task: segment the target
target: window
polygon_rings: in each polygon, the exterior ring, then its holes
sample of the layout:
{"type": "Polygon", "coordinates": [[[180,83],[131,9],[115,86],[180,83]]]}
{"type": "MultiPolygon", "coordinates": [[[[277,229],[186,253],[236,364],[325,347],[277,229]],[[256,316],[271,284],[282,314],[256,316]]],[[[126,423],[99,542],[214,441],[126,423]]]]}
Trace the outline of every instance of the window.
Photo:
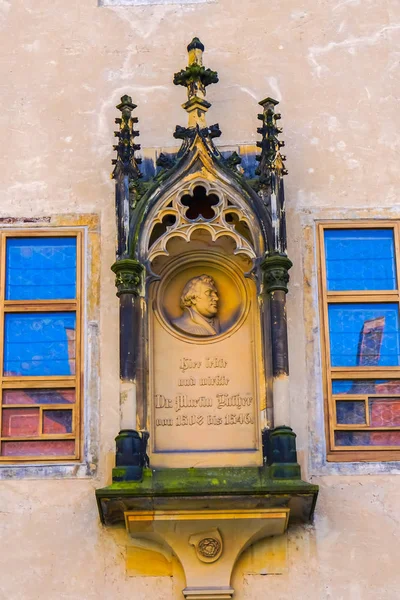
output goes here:
{"type": "Polygon", "coordinates": [[[328,459],[332,461],[371,461],[400,459],[400,367],[399,318],[399,224],[381,223],[339,225],[331,223],[319,225],[319,251],[323,361],[328,459]]]}
{"type": "Polygon", "coordinates": [[[0,231],[1,251],[0,269],[1,281],[1,362],[0,461],[38,461],[72,460],[80,458],[81,352],[81,231],[42,230],[38,231],[0,231]]]}

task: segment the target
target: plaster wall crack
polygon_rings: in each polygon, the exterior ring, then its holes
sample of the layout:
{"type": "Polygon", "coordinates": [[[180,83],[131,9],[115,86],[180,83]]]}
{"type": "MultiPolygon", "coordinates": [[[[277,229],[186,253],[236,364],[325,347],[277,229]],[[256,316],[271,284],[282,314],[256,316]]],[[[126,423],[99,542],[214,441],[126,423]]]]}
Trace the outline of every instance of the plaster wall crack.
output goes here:
{"type": "Polygon", "coordinates": [[[399,527],[400,525],[400,521],[399,519],[395,517],[394,513],[387,509],[386,505],[383,499],[377,494],[373,494],[373,503],[378,505],[381,509],[383,514],[399,527]]]}
{"type": "Polygon", "coordinates": [[[400,23],[396,23],[391,25],[386,25],[371,35],[367,36],[356,37],[352,36],[343,40],[340,42],[336,42],[332,41],[324,46],[313,46],[309,48],[308,56],[308,60],[317,77],[321,77],[322,70],[328,68],[323,66],[319,62],[319,57],[324,55],[337,48],[346,48],[365,45],[372,45],[378,42],[382,36],[388,32],[400,30],[400,23]]]}
{"type": "Polygon", "coordinates": [[[340,2],[335,6],[334,6],[332,10],[336,10],[342,7],[342,6],[353,5],[358,5],[360,4],[360,0],[342,0],[344,1],[340,2]]]}

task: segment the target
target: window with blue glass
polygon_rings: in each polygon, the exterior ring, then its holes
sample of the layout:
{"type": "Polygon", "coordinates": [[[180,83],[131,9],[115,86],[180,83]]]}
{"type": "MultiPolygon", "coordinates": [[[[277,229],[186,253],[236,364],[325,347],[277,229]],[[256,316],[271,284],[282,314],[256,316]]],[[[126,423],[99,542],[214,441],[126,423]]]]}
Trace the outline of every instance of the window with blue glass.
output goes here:
{"type": "Polygon", "coordinates": [[[327,419],[327,460],[337,461],[400,460],[400,367],[398,247],[399,225],[391,223],[364,223],[360,225],[338,225],[334,223],[319,224],[320,260],[320,280],[323,354],[327,419]]]}
{"type": "Polygon", "coordinates": [[[1,287],[2,321],[2,363],[0,429],[0,461],[39,461],[70,460],[79,459],[80,429],[81,345],[80,336],[81,309],[80,278],[81,234],[76,232],[55,231],[46,233],[32,232],[1,232],[3,253],[1,266],[3,283],[1,287]]]}

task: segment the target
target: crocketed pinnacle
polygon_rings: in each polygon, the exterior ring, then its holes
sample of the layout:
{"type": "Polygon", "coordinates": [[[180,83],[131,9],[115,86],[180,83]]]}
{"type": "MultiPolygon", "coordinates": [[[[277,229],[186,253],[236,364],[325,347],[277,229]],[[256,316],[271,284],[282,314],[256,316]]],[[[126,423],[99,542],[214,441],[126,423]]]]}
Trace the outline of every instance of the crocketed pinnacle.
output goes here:
{"type": "Polygon", "coordinates": [[[188,112],[189,118],[188,128],[198,125],[201,129],[206,127],[205,115],[211,104],[206,101],[206,87],[211,84],[218,82],[218,74],[210,69],[206,69],[203,65],[203,58],[204,46],[199,38],[195,37],[187,47],[189,58],[188,65],[185,69],[175,73],[173,81],[175,85],[181,85],[187,88],[188,100],[182,107],[188,112]]]}
{"type": "Polygon", "coordinates": [[[112,174],[112,178],[116,179],[121,176],[128,175],[130,180],[134,180],[139,179],[142,175],[138,166],[141,162],[140,158],[136,157],[135,152],[140,149],[140,145],[134,142],[135,137],[139,135],[138,131],[134,129],[134,125],[139,121],[136,117],[132,117],[132,112],[136,107],[130,96],[124,95],[121,99],[121,103],[116,106],[121,112],[121,118],[116,118],[115,122],[120,126],[119,131],[113,132],[119,140],[118,144],[112,146],[117,153],[117,158],[112,161],[115,166],[112,174]]]}
{"type": "Polygon", "coordinates": [[[274,175],[281,177],[287,174],[284,163],[286,157],[280,153],[280,148],[284,146],[284,142],[279,140],[278,136],[283,130],[275,124],[281,117],[280,113],[275,113],[275,107],[279,102],[269,97],[258,103],[263,107],[263,113],[258,115],[258,119],[262,121],[263,125],[257,129],[257,132],[262,135],[262,140],[257,142],[257,146],[261,149],[261,154],[256,157],[260,164],[255,172],[259,177],[260,185],[271,186],[271,176],[274,175]]]}

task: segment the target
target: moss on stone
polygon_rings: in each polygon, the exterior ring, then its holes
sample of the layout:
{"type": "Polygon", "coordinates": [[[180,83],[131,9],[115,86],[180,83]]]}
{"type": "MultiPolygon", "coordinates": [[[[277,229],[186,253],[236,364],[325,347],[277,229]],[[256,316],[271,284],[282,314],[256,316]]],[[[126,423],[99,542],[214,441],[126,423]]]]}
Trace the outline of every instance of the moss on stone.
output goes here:
{"type": "Polygon", "coordinates": [[[307,483],[299,479],[279,479],[271,477],[271,469],[267,467],[231,467],[233,468],[179,469],[161,469],[157,470],[143,469],[143,480],[139,482],[116,482],[105,488],[97,490],[97,496],[102,497],[117,494],[121,495],[144,496],[196,495],[235,494],[255,495],[281,492],[290,494],[299,492],[314,493],[318,492],[318,486],[307,483]]]}

